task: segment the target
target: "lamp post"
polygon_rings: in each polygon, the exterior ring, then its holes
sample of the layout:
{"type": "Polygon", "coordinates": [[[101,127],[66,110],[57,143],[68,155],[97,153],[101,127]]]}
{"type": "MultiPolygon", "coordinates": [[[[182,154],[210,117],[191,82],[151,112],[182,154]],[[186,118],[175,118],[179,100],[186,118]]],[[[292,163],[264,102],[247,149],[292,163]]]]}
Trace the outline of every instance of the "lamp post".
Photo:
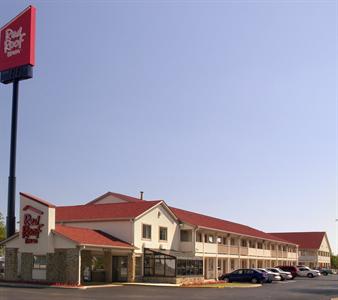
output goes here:
{"type": "Polygon", "coordinates": [[[15,234],[15,205],[16,183],[16,158],[17,136],[18,103],[19,85],[19,81],[32,78],[33,74],[33,67],[35,63],[35,24],[36,10],[34,6],[30,6],[23,11],[0,29],[0,83],[7,84],[13,83],[12,109],[11,130],[10,155],[10,161],[8,185],[8,202],[6,224],[8,238],[15,234]]]}

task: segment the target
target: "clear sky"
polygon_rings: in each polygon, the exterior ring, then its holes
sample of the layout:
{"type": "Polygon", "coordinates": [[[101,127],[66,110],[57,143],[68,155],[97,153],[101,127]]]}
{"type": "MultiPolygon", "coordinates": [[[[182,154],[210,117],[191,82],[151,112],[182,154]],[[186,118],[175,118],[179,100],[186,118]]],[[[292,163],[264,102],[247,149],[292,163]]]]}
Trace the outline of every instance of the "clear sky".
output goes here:
{"type": "MultiPolygon", "coordinates": [[[[163,199],[170,205],[242,223],[266,231],[327,231],[333,248],[337,243],[335,221],[337,211],[337,1],[82,1],[11,1],[1,0],[0,24],[5,23],[28,5],[33,3],[37,8],[37,45],[34,79],[21,83],[18,136],[17,191],[30,192],[58,205],[82,204],[109,190],[135,196],[144,190],[146,199],[163,199]]],[[[10,132],[11,86],[0,85],[0,209],[6,216],[10,132]]]]}

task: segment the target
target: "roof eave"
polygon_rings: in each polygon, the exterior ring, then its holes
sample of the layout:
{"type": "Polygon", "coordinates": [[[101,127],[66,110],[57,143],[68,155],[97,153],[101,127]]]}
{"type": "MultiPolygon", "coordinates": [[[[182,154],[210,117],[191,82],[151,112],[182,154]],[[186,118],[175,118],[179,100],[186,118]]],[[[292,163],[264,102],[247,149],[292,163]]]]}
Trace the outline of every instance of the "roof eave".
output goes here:
{"type": "Polygon", "coordinates": [[[299,245],[291,242],[276,240],[272,239],[259,237],[246,234],[234,232],[222,230],[209,227],[203,226],[198,226],[197,224],[197,228],[206,229],[216,231],[227,233],[233,234],[241,236],[244,236],[252,238],[266,240],[276,242],[288,244],[291,244],[297,246],[299,245]]]}
{"type": "Polygon", "coordinates": [[[0,241],[0,246],[4,245],[8,242],[18,237],[19,237],[19,232],[16,232],[15,234],[10,237],[5,239],[5,240],[0,241]]]}
{"type": "Polygon", "coordinates": [[[63,223],[68,223],[85,222],[98,222],[115,221],[131,221],[135,219],[131,217],[127,217],[129,218],[104,218],[86,219],[70,219],[56,220],[56,224],[63,223]]]}

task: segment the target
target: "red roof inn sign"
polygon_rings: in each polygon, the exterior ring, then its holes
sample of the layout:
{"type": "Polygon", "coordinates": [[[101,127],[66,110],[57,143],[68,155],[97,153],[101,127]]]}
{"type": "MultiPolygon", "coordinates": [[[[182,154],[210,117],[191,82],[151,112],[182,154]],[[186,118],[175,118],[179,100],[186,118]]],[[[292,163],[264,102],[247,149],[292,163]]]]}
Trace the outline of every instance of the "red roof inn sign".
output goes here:
{"type": "Polygon", "coordinates": [[[25,239],[25,243],[28,244],[38,243],[38,239],[44,225],[40,223],[40,219],[43,212],[29,205],[28,205],[23,208],[24,211],[27,211],[34,212],[36,216],[35,217],[30,213],[25,213],[24,216],[22,231],[22,238],[25,239]]]}
{"type": "Polygon", "coordinates": [[[22,12],[8,23],[1,28],[0,33],[0,63],[1,81],[4,83],[12,82],[14,78],[25,79],[31,78],[32,76],[23,78],[18,74],[13,74],[14,70],[18,73],[20,71],[20,67],[25,66],[34,66],[35,62],[35,28],[36,10],[34,6],[30,6],[22,12]],[[12,73],[8,78],[3,78],[3,74],[9,73],[11,69],[12,73]]]}

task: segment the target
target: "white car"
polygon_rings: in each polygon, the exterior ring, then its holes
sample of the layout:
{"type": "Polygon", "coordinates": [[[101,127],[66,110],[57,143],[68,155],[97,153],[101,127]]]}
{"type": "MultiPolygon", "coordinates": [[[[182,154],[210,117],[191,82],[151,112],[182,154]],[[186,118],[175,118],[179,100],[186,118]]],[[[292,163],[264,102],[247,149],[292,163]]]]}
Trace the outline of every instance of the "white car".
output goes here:
{"type": "Polygon", "coordinates": [[[258,268],[256,269],[262,272],[267,273],[268,277],[268,282],[271,283],[273,281],[281,281],[282,279],[279,273],[273,272],[269,270],[262,268],[258,268]]]}
{"type": "Polygon", "coordinates": [[[272,272],[275,272],[280,274],[281,278],[282,281],[287,280],[288,280],[292,279],[292,275],[291,272],[284,271],[278,268],[268,268],[266,269],[272,272]]]}
{"type": "Polygon", "coordinates": [[[300,266],[302,267],[298,267],[297,275],[302,277],[306,277],[311,278],[321,276],[321,274],[318,270],[314,270],[309,268],[305,266],[300,266]]]}

